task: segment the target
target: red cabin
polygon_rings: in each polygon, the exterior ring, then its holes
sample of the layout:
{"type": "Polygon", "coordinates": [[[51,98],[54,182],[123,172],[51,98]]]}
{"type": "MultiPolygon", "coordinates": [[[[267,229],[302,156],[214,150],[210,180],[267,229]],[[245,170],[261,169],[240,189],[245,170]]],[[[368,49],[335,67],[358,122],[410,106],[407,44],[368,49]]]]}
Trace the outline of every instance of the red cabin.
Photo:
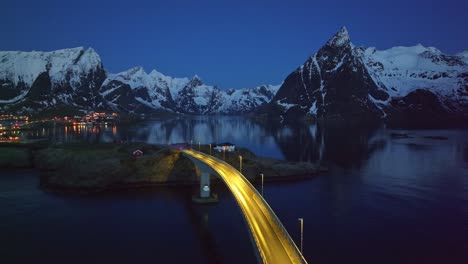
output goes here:
{"type": "Polygon", "coordinates": [[[143,155],[143,152],[140,150],[136,150],[132,153],[133,157],[138,157],[143,155]]]}

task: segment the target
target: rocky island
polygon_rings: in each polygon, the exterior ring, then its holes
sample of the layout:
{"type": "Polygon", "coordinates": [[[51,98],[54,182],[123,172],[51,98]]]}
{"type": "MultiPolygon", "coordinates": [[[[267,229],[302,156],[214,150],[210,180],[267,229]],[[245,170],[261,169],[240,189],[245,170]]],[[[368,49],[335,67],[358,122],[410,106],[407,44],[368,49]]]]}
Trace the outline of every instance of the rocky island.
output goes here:
{"type": "MultiPolygon", "coordinates": [[[[139,143],[118,144],[114,143],[86,144],[82,143],[64,144],[19,144],[0,144],[0,168],[37,168],[40,172],[40,185],[44,190],[63,192],[93,192],[127,188],[136,188],[163,185],[192,185],[197,184],[200,173],[190,160],[182,156],[180,150],[163,145],[154,145],[139,143]],[[138,149],[144,154],[140,156],[132,154],[138,149]]],[[[243,156],[242,173],[251,181],[255,181],[260,178],[260,174],[264,174],[265,181],[302,179],[316,175],[320,168],[316,164],[301,162],[290,162],[273,159],[258,157],[247,149],[241,148],[233,152],[221,152],[211,151],[212,155],[227,162],[235,168],[239,169],[239,155],[243,156]]],[[[198,145],[193,148],[210,154],[210,145],[198,145]]],[[[218,180],[214,175],[213,180],[218,180]]]]}

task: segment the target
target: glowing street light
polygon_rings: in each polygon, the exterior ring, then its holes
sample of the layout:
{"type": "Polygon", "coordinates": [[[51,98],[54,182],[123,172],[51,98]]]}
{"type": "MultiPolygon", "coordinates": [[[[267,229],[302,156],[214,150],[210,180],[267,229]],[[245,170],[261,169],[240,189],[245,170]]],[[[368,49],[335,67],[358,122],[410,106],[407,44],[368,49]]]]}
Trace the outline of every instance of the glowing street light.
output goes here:
{"type": "Polygon", "coordinates": [[[239,168],[239,172],[243,173],[242,172],[242,157],[243,156],[239,155],[239,161],[240,163],[239,168]]]}
{"type": "Polygon", "coordinates": [[[261,194],[263,198],[264,195],[264,174],[260,174],[261,178],[261,194]]]}
{"type": "Polygon", "coordinates": [[[302,254],[303,251],[303,218],[298,218],[298,219],[300,223],[300,250],[302,254]]]}

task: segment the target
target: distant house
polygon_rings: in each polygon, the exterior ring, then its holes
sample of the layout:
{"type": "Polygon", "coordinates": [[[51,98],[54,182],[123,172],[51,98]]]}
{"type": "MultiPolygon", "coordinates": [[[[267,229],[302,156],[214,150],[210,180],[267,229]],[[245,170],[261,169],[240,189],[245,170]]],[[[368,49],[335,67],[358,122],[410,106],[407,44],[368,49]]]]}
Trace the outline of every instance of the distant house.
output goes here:
{"type": "Polygon", "coordinates": [[[235,151],[235,145],[230,143],[221,143],[223,144],[219,144],[215,145],[213,149],[216,151],[220,152],[224,151],[231,152],[235,151]]]}
{"type": "Polygon", "coordinates": [[[143,156],[143,152],[140,150],[135,150],[132,154],[133,157],[136,157],[143,156]]]}

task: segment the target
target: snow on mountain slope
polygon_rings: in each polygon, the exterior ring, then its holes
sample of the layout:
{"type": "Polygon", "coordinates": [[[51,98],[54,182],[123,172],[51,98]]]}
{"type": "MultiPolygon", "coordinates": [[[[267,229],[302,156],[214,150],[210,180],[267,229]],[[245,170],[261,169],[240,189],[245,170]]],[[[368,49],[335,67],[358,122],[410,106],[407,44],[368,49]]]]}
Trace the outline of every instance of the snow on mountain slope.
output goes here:
{"type": "Polygon", "coordinates": [[[100,93],[105,99],[109,101],[114,108],[118,108],[116,103],[125,104],[129,104],[129,107],[125,106],[124,109],[134,109],[137,102],[131,98],[137,98],[139,103],[144,104],[149,107],[155,109],[163,108],[167,110],[183,113],[192,114],[212,114],[221,113],[225,114],[242,113],[248,112],[261,105],[269,102],[280,86],[266,85],[251,89],[240,89],[236,90],[232,89],[227,91],[221,90],[215,86],[204,84],[200,77],[196,75],[190,79],[186,78],[174,78],[163,74],[155,70],[151,71],[149,75],[140,67],[135,67],[123,72],[115,74],[108,74],[107,79],[103,83],[100,89],[100,93]]]}
{"type": "Polygon", "coordinates": [[[0,111],[26,112],[39,111],[49,108],[69,106],[81,110],[109,109],[133,113],[150,113],[155,110],[163,110],[189,114],[231,114],[248,112],[270,101],[278,89],[278,86],[265,85],[251,89],[230,90],[226,91],[211,85],[204,84],[198,76],[191,78],[174,78],[163,74],[155,70],[148,73],[141,67],[135,67],[123,72],[113,74],[105,72],[99,55],[91,48],[80,47],[47,52],[40,52],[4,51],[0,52],[0,111]]]}
{"type": "Polygon", "coordinates": [[[468,52],[463,52],[454,56],[444,54],[436,48],[419,45],[412,47],[396,47],[386,50],[379,51],[374,48],[355,47],[351,42],[347,29],[344,27],[303,64],[288,76],[270,104],[264,109],[268,116],[286,118],[295,118],[306,115],[318,118],[337,119],[345,119],[362,118],[366,119],[379,118],[389,118],[388,114],[403,120],[406,113],[412,113],[413,117],[426,117],[436,113],[441,120],[447,116],[468,116],[468,68],[466,60],[468,52]]]}
{"type": "Polygon", "coordinates": [[[219,106],[218,112],[223,113],[244,113],[254,109],[262,105],[267,103],[271,100],[278,90],[281,85],[263,85],[255,88],[249,89],[239,89],[237,90],[231,89],[223,92],[223,104],[219,106]]]}
{"type": "Polygon", "coordinates": [[[468,64],[468,50],[461,52],[455,55],[461,58],[464,62],[468,64]]]}
{"type": "Polygon", "coordinates": [[[163,75],[153,70],[150,74],[146,73],[142,67],[135,67],[126,71],[115,74],[109,74],[99,90],[100,94],[108,101],[109,101],[112,108],[116,110],[122,110],[124,109],[130,111],[141,104],[144,108],[148,107],[152,109],[160,109],[171,110],[173,103],[167,83],[161,79],[163,75]],[[122,105],[117,106],[117,102],[122,105]]]}
{"type": "Polygon", "coordinates": [[[157,82],[157,86],[167,88],[171,94],[172,99],[176,101],[177,95],[181,89],[182,89],[187,85],[190,80],[187,78],[176,78],[169,76],[167,76],[153,69],[149,75],[157,82]]]}
{"type": "Polygon", "coordinates": [[[387,94],[377,87],[372,81],[359,55],[354,50],[354,46],[351,42],[347,29],[343,27],[326,42],[316,53],[311,56],[300,66],[287,77],[270,104],[268,112],[273,116],[287,118],[296,118],[309,114],[317,118],[327,118],[344,119],[354,116],[374,118],[380,118],[383,114],[371,99],[369,99],[369,95],[376,99],[384,100],[388,98],[387,94]]]}
{"type": "Polygon", "coordinates": [[[459,111],[463,111],[463,107],[468,103],[468,92],[466,89],[467,81],[468,65],[463,54],[453,56],[444,54],[439,50],[433,47],[426,47],[419,45],[411,47],[396,47],[386,50],[379,51],[374,48],[359,48],[357,52],[361,54],[369,73],[377,85],[388,93],[391,98],[398,98],[403,97],[418,89],[424,89],[437,95],[442,102],[451,106],[450,110],[459,111]]]}
{"type": "Polygon", "coordinates": [[[19,82],[23,82],[30,88],[41,72],[48,72],[52,80],[56,82],[64,81],[67,73],[72,72],[74,77],[85,74],[101,65],[101,60],[98,54],[91,48],[86,50],[82,47],[65,49],[49,52],[40,52],[4,51],[0,51],[0,79],[6,79],[11,80],[16,86],[19,82]]]}
{"type": "Polygon", "coordinates": [[[410,47],[395,47],[387,50],[379,51],[374,48],[366,48],[362,54],[369,72],[375,80],[386,88],[388,93],[393,96],[405,96],[410,92],[418,88],[426,88],[442,95],[451,95],[454,89],[458,88],[457,81],[458,74],[467,70],[467,65],[459,56],[451,56],[445,55],[435,48],[431,47],[427,48],[421,45],[410,47]]]}
{"type": "Polygon", "coordinates": [[[106,107],[101,97],[97,94],[97,90],[105,78],[105,73],[99,56],[92,48],[86,49],[82,47],[46,52],[40,52],[4,51],[0,52],[0,105],[0,111],[12,111],[20,113],[25,113],[33,111],[38,111],[53,107],[71,107],[79,109],[102,109],[106,107]]]}
{"type": "Polygon", "coordinates": [[[214,113],[217,105],[219,105],[221,96],[221,91],[217,87],[204,84],[198,75],[195,75],[186,85],[175,94],[175,99],[177,111],[184,113],[195,114],[205,114],[214,113]]]}

